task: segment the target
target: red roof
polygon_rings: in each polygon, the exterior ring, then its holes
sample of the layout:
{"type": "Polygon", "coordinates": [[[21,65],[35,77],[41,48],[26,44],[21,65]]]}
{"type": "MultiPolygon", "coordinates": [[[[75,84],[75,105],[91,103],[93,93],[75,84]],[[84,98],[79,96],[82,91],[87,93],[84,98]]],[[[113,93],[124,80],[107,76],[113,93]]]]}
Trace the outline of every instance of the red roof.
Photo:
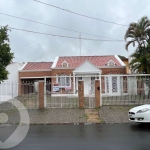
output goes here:
{"type": "Polygon", "coordinates": [[[53,63],[54,62],[28,62],[22,70],[50,70],[53,63]]]}
{"type": "Polygon", "coordinates": [[[114,55],[110,55],[106,56],[71,56],[59,57],[59,58],[57,62],[56,67],[62,67],[62,64],[65,60],[69,65],[69,67],[73,67],[75,68],[79,66],[85,62],[87,60],[93,64],[94,65],[98,67],[102,66],[106,66],[107,63],[111,60],[113,60],[115,62],[116,66],[122,66],[120,62],[118,61],[114,55]]]}

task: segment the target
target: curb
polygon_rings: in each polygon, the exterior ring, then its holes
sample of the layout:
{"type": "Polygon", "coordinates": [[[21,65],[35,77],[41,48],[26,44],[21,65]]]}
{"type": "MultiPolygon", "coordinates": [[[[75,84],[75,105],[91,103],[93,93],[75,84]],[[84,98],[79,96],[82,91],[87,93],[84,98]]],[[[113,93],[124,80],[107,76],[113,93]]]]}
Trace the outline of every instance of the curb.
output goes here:
{"type": "MultiPolygon", "coordinates": [[[[119,122],[115,123],[117,122],[103,123],[92,123],[88,122],[90,123],[30,123],[29,126],[40,125],[95,125],[110,124],[128,124],[132,122],[124,122],[120,123],[122,122],[119,122]]],[[[28,125],[24,123],[20,124],[14,123],[12,124],[0,124],[0,126],[9,126],[24,125],[28,125]]]]}

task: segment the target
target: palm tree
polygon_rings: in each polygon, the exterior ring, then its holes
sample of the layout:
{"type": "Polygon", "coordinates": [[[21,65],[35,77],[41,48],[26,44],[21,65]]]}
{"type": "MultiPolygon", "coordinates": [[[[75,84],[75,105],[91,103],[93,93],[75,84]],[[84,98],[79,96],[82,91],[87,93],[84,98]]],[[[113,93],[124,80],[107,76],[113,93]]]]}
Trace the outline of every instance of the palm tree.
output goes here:
{"type": "Polygon", "coordinates": [[[134,73],[149,74],[150,74],[150,39],[147,41],[148,43],[147,47],[138,47],[135,52],[131,55],[131,63],[130,61],[129,65],[133,74],[134,71],[134,73]]]}
{"type": "Polygon", "coordinates": [[[144,46],[144,48],[147,43],[146,41],[149,39],[148,33],[150,32],[150,19],[149,21],[148,17],[144,16],[146,17],[142,17],[141,20],[138,21],[138,23],[131,23],[129,26],[129,27],[126,32],[124,38],[126,42],[125,48],[127,49],[125,50],[128,50],[128,46],[132,43],[134,47],[136,42],[137,44],[138,42],[138,47],[140,47],[144,46]],[[131,40],[127,41],[128,37],[131,40]]]}

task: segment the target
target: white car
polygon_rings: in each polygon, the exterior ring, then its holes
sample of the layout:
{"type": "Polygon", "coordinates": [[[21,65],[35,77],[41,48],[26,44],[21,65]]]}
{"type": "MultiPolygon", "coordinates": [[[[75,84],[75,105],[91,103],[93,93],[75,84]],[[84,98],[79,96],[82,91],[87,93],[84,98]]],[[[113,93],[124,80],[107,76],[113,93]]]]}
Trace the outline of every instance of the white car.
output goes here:
{"type": "Polygon", "coordinates": [[[133,108],[129,110],[128,114],[129,118],[129,120],[133,122],[146,123],[150,123],[150,104],[146,104],[144,105],[138,106],[133,108]]]}

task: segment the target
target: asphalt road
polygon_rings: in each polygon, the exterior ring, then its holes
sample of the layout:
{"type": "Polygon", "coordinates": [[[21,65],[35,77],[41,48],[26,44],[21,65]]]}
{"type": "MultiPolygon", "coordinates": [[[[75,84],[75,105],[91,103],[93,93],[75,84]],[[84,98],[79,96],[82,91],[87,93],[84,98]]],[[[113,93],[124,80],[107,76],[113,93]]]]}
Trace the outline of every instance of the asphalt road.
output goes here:
{"type": "MultiPolygon", "coordinates": [[[[13,150],[150,150],[150,124],[144,124],[144,125],[132,123],[127,123],[129,124],[108,124],[86,125],[38,125],[30,126],[29,132],[28,133],[26,137],[20,144],[13,148],[10,149],[13,150]]],[[[8,135],[9,134],[13,132],[16,127],[14,126],[0,126],[0,138],[1,140],[5,140],[8,135]]]]}

